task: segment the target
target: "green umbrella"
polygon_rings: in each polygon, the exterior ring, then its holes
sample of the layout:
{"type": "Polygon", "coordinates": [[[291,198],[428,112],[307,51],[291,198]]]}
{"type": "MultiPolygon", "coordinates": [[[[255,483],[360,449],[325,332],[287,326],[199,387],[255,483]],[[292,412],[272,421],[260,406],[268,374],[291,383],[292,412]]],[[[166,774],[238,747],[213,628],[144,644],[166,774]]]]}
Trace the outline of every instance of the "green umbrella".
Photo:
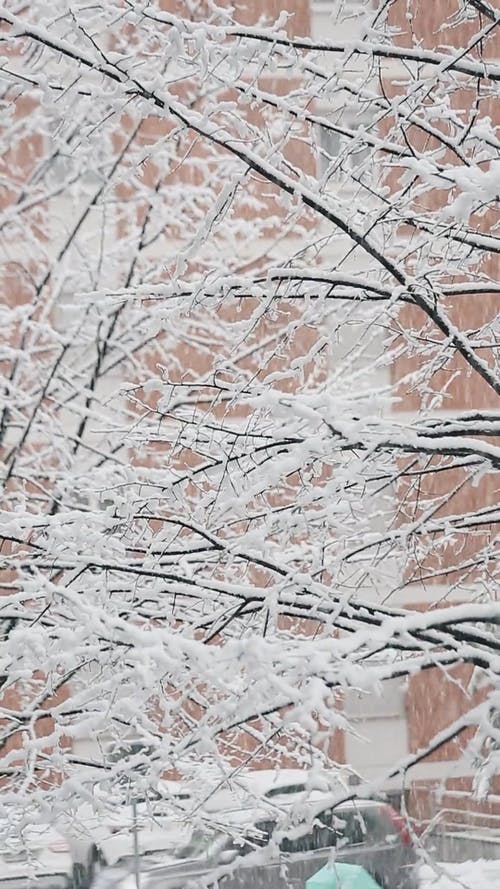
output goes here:
{"type": "Polygon", "coordinates": [[[335,864],[325,866],[310,877],[306,882],[306,889],[380,889],[379,885],[364,868],[358,865],[343,863],[333,863],[335,864]]]}

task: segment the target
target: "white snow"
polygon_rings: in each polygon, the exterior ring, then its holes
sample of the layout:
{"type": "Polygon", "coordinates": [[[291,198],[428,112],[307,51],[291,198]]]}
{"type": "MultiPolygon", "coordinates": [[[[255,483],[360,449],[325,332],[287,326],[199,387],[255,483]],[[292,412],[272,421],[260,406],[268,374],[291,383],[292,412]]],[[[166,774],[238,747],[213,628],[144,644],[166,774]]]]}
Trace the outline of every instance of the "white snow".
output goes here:
{"type": "Polygon", "coordinates": [[[500,860],[471,860],[460,863],[446,864],[437,863],[433,866],[426,865],[421,868],[421,889],[497,889],[500,885],[500,860]]]}

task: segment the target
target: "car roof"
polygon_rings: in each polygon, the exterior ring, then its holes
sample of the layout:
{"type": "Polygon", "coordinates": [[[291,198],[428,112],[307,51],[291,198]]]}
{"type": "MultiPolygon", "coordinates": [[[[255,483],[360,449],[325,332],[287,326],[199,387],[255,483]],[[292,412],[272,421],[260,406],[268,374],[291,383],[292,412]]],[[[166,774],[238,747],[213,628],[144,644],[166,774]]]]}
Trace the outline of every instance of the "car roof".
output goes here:
{"type": "MultiPolygon", "coordinates": [[[[319,791],[325,792],[347,787],[344,773],[340,770],[313,770],[294,768],[279,768],[275,769],[240,769],[227,776],[208,775],[207,786],[212,784],[218,800],[217,808],[237,808],[238,802],[248,797],[257,799],[267,795],[278,796],[282,788],[284,793],[304,792],[307,788],[310,792],[319,791]]],[[[199,786],[199,781],[191,777],[183,780],[161,780],[160,785],[170,795],[186,798],[192,794],[192,785],[199,786]]]]}
{"type": "MultiPolygon", "coordinates": [[[[249,827],[263,821],[271,821],[279,818],[280,814],[291,810],[296,805],[297,799],[280,802],[279,806],[273,805],[264,799],[254,806],[240,807],[218,810],[216,820],[214,817],[214,828],[219,821],[222,829],[226,826],[233,828],[249,827]]],[[[305,812],[310,807],[319,814],[323,809],[318,804],[324,803],[324,810],[331,808],[340,814],[347,811],[352,812],[357,812],[369,809],[375,810],[380,808],[381,803],[371,799],[348,800],[332,806],[331,796],[313,791],[304,801],[305,812]]]]}
{"type": "Polygon", "coordinates": [[[256,769],[243,771],[235,778],[250,787],[261,790],[265,790],[277,787],[300,783],[306,783],[310,774],[307,770],[299,769],[266,769],[260,770],[256,769]]]}

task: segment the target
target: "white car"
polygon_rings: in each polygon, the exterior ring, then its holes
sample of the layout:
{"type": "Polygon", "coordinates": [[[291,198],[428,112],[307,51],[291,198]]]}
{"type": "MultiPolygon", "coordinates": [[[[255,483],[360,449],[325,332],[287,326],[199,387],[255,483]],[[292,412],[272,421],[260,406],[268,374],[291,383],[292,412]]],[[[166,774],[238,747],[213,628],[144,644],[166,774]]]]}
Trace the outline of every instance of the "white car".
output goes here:
{"type": "Polygon", "coordinates": [[[107,865],[114,865],[128,861],[135,856],[135,842],[139,856],[147,856],[151,861],[159,856],[163,860],[165,854],[173,853],[189,839],[191,831],[188,825],[176,819],[174,813],[168,814],[149,804],[137,804],[137,814],[135,818],[131,806],[125,806],[114,813],[106,822],[107,836],[103,837],[99,844],[100,860],[107,865]]]}
{"type": "Polygon", "coordinates": [[[136,848],[141,858],[147,856],[151,864],[156,863],[157,855],[162,862],[167,854],[173,853],[190,839],[191,830],[182,819],[182,812],[176,800],[159,793],[145,802],[138,802],[134,810],[131,804],[109,804],[97,799],[95,809],[88,805],[80,809],[72,820],[63,827],[74,863],[75,889],[88,889],[101,866],[127,865],[135,856],[136,848]]]}
{"type": "Polygon", "coordinates": [[[1,875],[0,880],[2,889],[24,889],[32,885],[36,889],[68,889],[73,886],[73,863],[68,844],[58,832],[50,826],[40,825],[31,825],[23,826],[17,818],[0,821],[0,861],[1,875]]]}
{"type": "Polygon", "coordinates": [[[210,789],[205,791],[206,801],[203,807],[207,813],[240,808],[258,807],[264,802],[270,806],[293,802],[295,797],[300,800],[312,793],[338,791],[348,788],[348,775],[340,770],[314,770],[284,768],[282,769],[239,769],[226,781],[221,789],[214,789],[210,796],[210,789]]]}

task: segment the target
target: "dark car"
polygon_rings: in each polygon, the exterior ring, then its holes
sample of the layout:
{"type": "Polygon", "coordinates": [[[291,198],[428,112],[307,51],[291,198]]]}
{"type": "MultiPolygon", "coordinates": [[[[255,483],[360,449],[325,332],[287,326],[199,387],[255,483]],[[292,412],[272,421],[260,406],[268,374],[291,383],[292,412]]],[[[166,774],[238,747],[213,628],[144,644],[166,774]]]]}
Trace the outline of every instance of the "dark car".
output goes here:
{"type": "Polygon", "coordinates": [[[321,811],[314,819],[312,825],[299,824],[283,827],[272,818],[259,819],[240,833],[234,827],[230,837],[230,818],[226,829],[209,834],[195,831],[189,844],[177,853],[177,862],[155,869],[148,874],[143,889],[188,889],[199,886],[219,886],[223,889],[304,889],[306,880],[330,860],[362,865],[383,889],[417,889],[417,857],[403,819],[388,805],[370,800],[360,800],[321,811]]]}

